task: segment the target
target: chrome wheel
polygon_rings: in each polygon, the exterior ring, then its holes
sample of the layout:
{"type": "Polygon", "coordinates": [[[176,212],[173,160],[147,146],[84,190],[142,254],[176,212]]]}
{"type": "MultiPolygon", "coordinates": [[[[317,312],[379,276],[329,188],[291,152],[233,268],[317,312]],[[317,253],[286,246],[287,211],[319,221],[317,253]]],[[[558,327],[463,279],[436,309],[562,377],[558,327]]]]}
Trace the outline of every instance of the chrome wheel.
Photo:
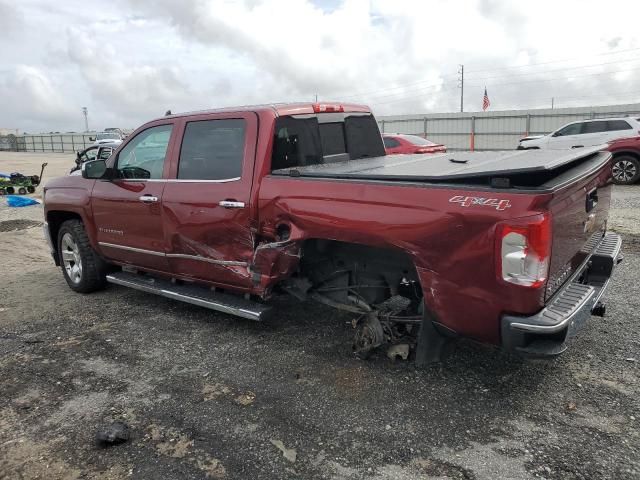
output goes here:
{"type": "Polygon", "coordinates": [[[82,279],[82,265],[81,258],[78,246],[73,237],[70,233],[66,233],[62,236],[60,247],[63,264],[68,277],[74,284],[79,284],[82,279]]]}
{"type": "Polygon", "coordinates": [[[631,179],[635,177],[637,173],[637,169],[636,165],[632,162],[628,160],[621,160],[613,164],[612,174],[615,180],[621,183],[627,183],[631,181],[631,179]]]}

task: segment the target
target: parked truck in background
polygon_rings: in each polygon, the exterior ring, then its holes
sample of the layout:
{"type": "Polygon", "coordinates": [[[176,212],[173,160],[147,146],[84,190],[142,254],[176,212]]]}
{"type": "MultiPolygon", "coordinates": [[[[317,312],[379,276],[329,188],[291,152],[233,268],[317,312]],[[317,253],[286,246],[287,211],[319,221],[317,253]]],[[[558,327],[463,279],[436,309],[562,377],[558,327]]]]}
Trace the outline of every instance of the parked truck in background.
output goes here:
{"type": "Polygon", "coordinates": [[[82,175],[53,179],[44,187],[45,229],[55,263],[60,265],[66,282],[76,292],[86,293],[102,288],[109,282],[259,321],[273,312],[268,301],[275,295],[289,295],[293,301],[314,300],[356,315],[354,348],[361,356],[386,343],[407,342],[416,345],[416,359],[421,364],[437,359],[447,338],[468,337],[527,356],[550,357],[560,354],[591,314],[604,315],[601,298],[620,256],[621,237],[606,230],[611,191],[611,153],[592,148],[569,151],[492,152],[386,156],[376,121],[367,107],[347,104],[290,104],[224,109],[166,116],[139,127],[108,159],[83,163],[82,175]]]}

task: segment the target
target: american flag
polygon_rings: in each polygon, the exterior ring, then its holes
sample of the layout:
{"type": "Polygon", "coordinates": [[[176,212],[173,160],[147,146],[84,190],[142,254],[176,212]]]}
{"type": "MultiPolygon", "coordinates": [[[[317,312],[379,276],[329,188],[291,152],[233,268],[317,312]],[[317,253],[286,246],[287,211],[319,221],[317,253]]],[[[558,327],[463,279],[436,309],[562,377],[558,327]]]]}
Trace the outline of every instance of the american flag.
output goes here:
{"type": "Polygon", "coordinates": [[[489,107],[491,104],[488,96],[486,87],[485,86],[483,101],[483,106],[482,104],[483,111],[486,111],[489,107]]]}

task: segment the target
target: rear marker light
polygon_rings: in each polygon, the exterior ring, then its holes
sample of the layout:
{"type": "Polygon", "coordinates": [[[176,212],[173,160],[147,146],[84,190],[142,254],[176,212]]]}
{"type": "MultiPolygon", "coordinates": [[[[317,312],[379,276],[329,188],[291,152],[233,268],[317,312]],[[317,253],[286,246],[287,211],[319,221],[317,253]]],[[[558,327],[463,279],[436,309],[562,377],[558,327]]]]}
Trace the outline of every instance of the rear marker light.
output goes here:
{"type": "Polygon", "coordinates": [[[548,213],[498,224],[496,241],[497,259],[497,274],[503,281],[527,287],[536,288],[543,286],[547,279],[551,252],[551,219],[548,213]]]}

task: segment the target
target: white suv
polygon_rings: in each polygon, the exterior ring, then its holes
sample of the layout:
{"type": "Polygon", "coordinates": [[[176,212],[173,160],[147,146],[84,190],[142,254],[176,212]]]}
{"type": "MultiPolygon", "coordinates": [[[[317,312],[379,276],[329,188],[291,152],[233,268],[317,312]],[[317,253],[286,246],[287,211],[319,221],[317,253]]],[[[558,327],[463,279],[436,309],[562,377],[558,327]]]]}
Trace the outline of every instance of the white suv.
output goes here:
{"type": "Polygon", "coordinates": [[[640,118],[625,117],[623,118],[610,118],[579,121],[570,123],[549,134],[542,136],[531,136],[521,139],[517,148],[520,150],[525,149],[568,149],[600,145],[616,139],[635,136],[640,134],[640,118]]]}

